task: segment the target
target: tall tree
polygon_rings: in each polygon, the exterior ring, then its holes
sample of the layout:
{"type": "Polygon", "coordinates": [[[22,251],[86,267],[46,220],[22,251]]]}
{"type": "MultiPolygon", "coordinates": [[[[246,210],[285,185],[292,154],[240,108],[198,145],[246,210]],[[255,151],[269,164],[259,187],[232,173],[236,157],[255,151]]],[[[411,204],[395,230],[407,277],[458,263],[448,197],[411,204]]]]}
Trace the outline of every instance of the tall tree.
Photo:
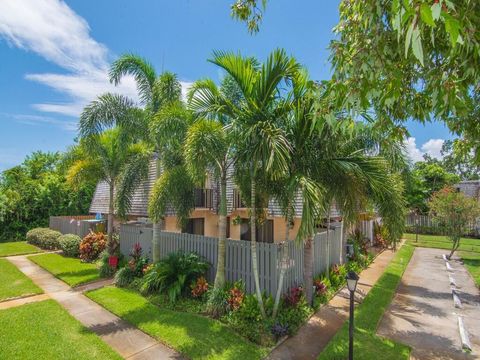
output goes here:
{"type": "MultiPolygon", "coordinates": [[[[118,85],[123,77],[127,75],[133,76],[137,84],[137,88],[141,102],[145,105],[146,117],[148,123],[152,122],[154,117],[161,109],[181,100],[181,85],[174,73],[166,72],[158,75],[152,65],[145,59],[139,56],[132,54],[125,54],[115,61],[110,68],[110,79],[113,84],[118,85]]],[[[154,261],[160,260],[160,235],[163,225],[160,218],[153,224],[152,256],[154,261]]],[[[150,141],[153,145],[156,151],[156,156],[157,182],[161,174],[161,159],[162,155],[158,145],[155,141],[150,141]]],[[[146,131],[149,127],[148,125],[143,127],[146,131]]]]}
{"type": "Polygon", "coordinates": [[[128,208],[132,194],[138,181],[148,169],[138,169],[137,163],[144,163],[144,159],[149,157],[148,149],[141,143],[131,143],[128,136],[124,134],[121,128],[113,128],[104,131],[99,135],[94,135],[82,139],[77,149],[76,159],[72,164],[68,171],[67,178],[72,184],[77,184],[94,179],[98,181],[105,181],[108,185],[109,190],[108,233],[108,239],[110,256],[114,254],[113,232],[114,226],[115,202],[115,191],[121,183],[125,184],[117,194],[117,199],[120,206],[124,208],[128,208]],[[130,186],[126,185],[127,183],[134,184],[130,186]]]}
{"type": "Polygon", "coordinates": [[[250,212],[252,267],[254,275],[257,298],[262,315],[266,317],[259,281],[256,245],[257,205],[257,182],[260,175],[275,178],[286,171],[289,158],[289,144],[278,122],[281,117],[285,115],[288,109],[281,101],[280,86],[289,81],[295,74],[299,67],[295,60],[288,57],[283,50],[275,50],[263,65],[259,66],[254,60],[230,53],[216,52],[210,61],[223,69],[235,82],[240,91],[242,100],[237,103],[227,102],[215,107],[217,112],[225,114],[233,119],[232,130],[239,161],[247,166],[237,166],[236,171],[245,170],[250,180],[250,189],[247,199],[250,205],[250,212]]]}

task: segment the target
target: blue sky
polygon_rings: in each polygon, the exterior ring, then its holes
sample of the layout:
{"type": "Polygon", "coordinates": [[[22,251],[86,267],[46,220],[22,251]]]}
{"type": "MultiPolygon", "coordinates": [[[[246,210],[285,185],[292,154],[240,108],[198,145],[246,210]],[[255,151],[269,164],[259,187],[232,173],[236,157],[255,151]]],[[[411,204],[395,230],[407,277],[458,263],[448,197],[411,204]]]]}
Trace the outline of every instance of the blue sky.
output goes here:
{"type": "MultiPolygon", "coordinates": [[[[0,133],[0,171],[20,163],[26,155],[35,150],[53,151],[63,150],[74,141],[78,116],[83,106],[103,92],[116,91],[135,97],[135,87],[132,79],[126,79],[118,89],[108,83],[106,71],[111,61],[127,51],[140,54],[152,62],[159,72],[163,69],[177,73],[185,88],[196,79],[208,77],[218,80],[220,76],[217,68],[206,61],[214,49],[237,51],[263,59],[273,48],[282,47],[307,67],[314,79],[327,79],[330,75],[327,46],[333,35],[332,30],[338,19],[337,1],[303,1],[300,6],[295,1],[281,0],[269,1],[260,33],[254,36],[249,35],[244,25],[230,19],[229,0],[189,0],[163,1],[146,0],[126,1],[104,0],[100,1],[84,0],[64,1],[54,0],[1,0],[0,5],[0,133]]],[[[436,156],[443,140],[450,137],[447,129],[440,124],[421,125],[410,121],[408,126],[412,137],[406,141],[411,157],[418,160],[424,152],[436,156]]]]}

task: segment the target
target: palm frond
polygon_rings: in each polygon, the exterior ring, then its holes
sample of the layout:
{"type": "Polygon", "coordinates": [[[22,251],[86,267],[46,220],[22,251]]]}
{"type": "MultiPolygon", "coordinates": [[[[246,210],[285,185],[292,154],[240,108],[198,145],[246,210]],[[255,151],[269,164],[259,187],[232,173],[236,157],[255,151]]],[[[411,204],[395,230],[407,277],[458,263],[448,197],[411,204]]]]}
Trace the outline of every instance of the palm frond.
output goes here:
{"type": "Polygon", "coordinates": [[[146,59],[134,54],[123,54],[120,58],[113,62],[109,72],[110,81],[116,85],[120,83],[122,77],[129,75],[133,76],[137,84],[137,87],[141,101],[145,104],[151,103],[153,96],[153,88],[157,76],[154,68],[146,59]]]}

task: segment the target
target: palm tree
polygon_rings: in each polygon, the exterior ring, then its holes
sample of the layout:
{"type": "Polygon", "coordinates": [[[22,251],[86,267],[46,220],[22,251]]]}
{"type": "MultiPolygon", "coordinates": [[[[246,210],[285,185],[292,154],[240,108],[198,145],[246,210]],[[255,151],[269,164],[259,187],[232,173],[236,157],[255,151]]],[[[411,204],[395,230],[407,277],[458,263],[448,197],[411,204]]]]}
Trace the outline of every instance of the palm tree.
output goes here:
{"type": "Polygon", "coordinates": [[[74,151],[76,159],[68,170],[67,179],[72,183],[76,184],[88,180],[104,181],[108,184],[109,190],[108,232],[108,247],[110,255],[114,255],[113,231],[115,208],[129,209],[131,202],[131,198],[138,183],[148,169],[144,167],[139,167],[150,154],[145,144],[140,142],[132,143],[120,127],[106,130],[100,134],[81,139],[80,143],[74,151]]]}
{"type": "Polygon", "coordinates": [[[219,238],[217,267],[214,285],[215,289],[222,288],[225,282],[226,227],[227,211],[227,201],[226,190],[229,171],[235,164],[235,154],[231,135],[232,107],[237,106],[242,100],[241,92],[232,77],[228,75],[223,78],[220,89],[212,80],[207,79],[196,81],[188,91],[188,105],[199,118],[188,131],[185,147],[185,156],[188,169],[192,176],[200,181],[204,181],[204,176],[206,172],[213,169],[216,176],[220,181],[220,197],[218,234],[219,238]]]}
{"type": "MultiPolygon", "coordinates": [[[[137,84],[137,88],[140,99],[145,106],[148,122],[149,122],[161,108],[181,99],[181,85],[173,73],[165,72],[158,77],[155,70],[148,61],[143,58],[133,54],[125,54],[113,63],[110,69],[110,79],[115,85],[119,84],[123,76],[128,75],[133,76],[137,84]]],[[[160,236],[163,225],[161,219],[153,223],[152,255],[154,263],[160,259],[160,236]]],[[[158,149],[158,145],[153,143],[157,151],[156,176],[158,180],[161,175],[161,163],[160,159],[161,155],[158,149]]]]}
{"type": "Polygon", "coordinates": [[[288,57],[284,50],[275,50],[261,67],[254,60],[230,53],[222,52],[215,52],[213,57],[210,61],[223,69],[233,79],[241,94],[241,101],[236,103],[225,101],[219,101],[212,93],[202,99],[206,109],[211,109],[215,112],[222,113],[232,118],[232,130],[239,163],[249,165],[245,167],[237,166],[236,171],[245,171],[244,177],[248,175],[250,182],[249,196],[246,197],[250,205],[251,246],[252,266],[255,282],[256,294],[262,316],[266,317],[259,281],[256,245],[257,203],[257,183],[262,176],[274,179],[282,175],[287,169],[290,156],[290,147],[284,133],[279,125],[279,120],[288,112],[288,108],[281,100],[281,85],[287,84],[295,75],[299,67],[295,60],[288,57]]]}

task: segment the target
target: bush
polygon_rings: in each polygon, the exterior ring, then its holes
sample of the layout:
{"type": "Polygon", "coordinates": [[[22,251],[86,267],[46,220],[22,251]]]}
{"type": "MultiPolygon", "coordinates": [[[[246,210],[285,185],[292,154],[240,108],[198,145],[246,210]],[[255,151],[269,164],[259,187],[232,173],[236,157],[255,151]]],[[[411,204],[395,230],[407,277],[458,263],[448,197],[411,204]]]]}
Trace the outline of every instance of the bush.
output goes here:
{"type": "Polygon", "coordinates": [[[296,287],[289,289],[287,293],[284,298],[284,301],[287,306],[293,306],[291,307],[297,306],[298,302],[299,303],[303,296],[303,288],[301,287],[296,287]]]}
{"type": "MultiPolygon", "coordinates": [[[[107,250],[105,250],[100,254],[99,267],[99,272],[100,276],[105,278],[112,277],[115,273],[117,269],[110,266],[109,262],[109,258],[110,256],[107,250]]],[[[123,255],[121,253],[119,256],[118,264],[118,268],[120,268],[126,265],[126,262],[123,255]]]]}
{"type": "Polygon", "coordinates": [[[80,258],[84,261],[90,262],[95,261],[106,247],[107,243],[107,236],[103,233],[97,233],[91,232],[87,235],[86,235],[80,244],[79,253],[80,251],[80,258]]]}
{"type": "Polygon", "coordinates": [[[229,306],[228,301],[229,296],[227,288],[212,288],[207,295],[207,301],[206,308],[208,314],[215,318],[218,318],[226,314],[229,306]]]}
{"type": "Polygon", "coordinates": [[[122,287],[126,287],[130,285],[135,279],[136,278],[135,273],[129,266],[125,266],[120,269],[116,272],[114,281],[117,286],[122,287]]]}
{"type": "Polygon", "coordinates": [[[204,275],[209,268],[209,264],[198,255],[194,253],[185,254],[184,252],[170,253],[166,258],[155,264],[152,270],[145,275],[145,280],[141,290],[145,293],[163,292],[168,294],[170,301],[174,302],[178,296],[185,292],[193,282],[199,277],[204,275]]]}
{"type": "Polygon", "coordinates": [[[65,256],[74,257],[78,257],[79,253],[79,249],[81,241],[82,241],[80,237],[74,234],[67,234],[60,236],[58,239],[59,245],[65,256]]]}
{"type": "Polygon", "coordinates": [[[28,243],[35,245],[43,249],[55,250],[59,248],[59,243],[58,238],[62,235],[60,232],[46,228],[35,228],[27,232],[26,237],[28,243]]]}
{"type": "Polygon", "coordinates": [[[205,278],[206,277],[200,276],[191,286],[191,293],[194,298],[201,298],[208,291],[209,287],[208,283],[205,278]]]}

